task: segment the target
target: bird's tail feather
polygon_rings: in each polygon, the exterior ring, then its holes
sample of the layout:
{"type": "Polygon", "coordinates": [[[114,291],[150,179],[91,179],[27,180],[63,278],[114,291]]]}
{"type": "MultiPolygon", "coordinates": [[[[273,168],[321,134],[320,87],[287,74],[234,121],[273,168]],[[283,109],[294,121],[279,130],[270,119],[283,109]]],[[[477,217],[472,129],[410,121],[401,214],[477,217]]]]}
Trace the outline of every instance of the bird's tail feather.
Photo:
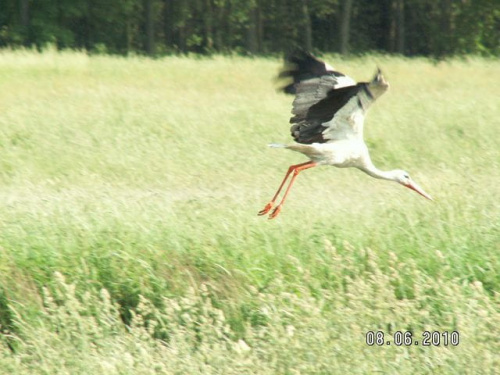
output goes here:
{"type": "Polygon", "coordinates": [[[275,143],[272,143],[268,144],[269,147],[274,148],[287,148],[287,145],[283,144],[275,143]]]}

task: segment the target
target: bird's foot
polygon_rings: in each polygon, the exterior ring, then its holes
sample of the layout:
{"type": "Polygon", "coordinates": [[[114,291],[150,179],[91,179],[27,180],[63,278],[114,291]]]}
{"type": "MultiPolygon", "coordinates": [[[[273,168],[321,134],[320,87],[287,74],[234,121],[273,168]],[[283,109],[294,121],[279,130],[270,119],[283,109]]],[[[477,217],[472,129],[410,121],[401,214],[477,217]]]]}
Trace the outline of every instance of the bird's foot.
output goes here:
{"type": "Polygon", "coordinates": [[[282,206],[280,205],[278,205],[272,212],[269,216],[269,219],[273,219],[278,216],[281,210],[282,206]]]}
{"type": "Polygon", "coordinates": [[[261,216],[267,214],[273,207],[273,202],[269,202],[264,208],[263,210],[259,211],[258,215],[261,216]]]}

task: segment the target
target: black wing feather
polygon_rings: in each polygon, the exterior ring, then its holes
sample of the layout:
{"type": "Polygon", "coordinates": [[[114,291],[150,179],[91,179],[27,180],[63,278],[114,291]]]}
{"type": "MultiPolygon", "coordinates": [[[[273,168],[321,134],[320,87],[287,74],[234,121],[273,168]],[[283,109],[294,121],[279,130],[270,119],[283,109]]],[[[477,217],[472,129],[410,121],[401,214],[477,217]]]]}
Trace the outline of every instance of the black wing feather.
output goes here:
{"type": "Polygon", "coordinates": [[[325,63],[319,60],[309,53],[301,50],[297,50],[287,57],[285,68],[280,73],[278,77],[281,78],[292,78],[294,81],[281,88],[281,90],[288,94],[296,94],[296,84],[300,82],[314,77],[318,77],[326,75],[332,75],[336,77],[342,77],[345,75],[335,71],[327,70],[325,63]]]}
{"type": "Polygon", "coordinates": [[[282,89],[285,93],[295,94],[292,112],[294,116],[290,119],[292,136],[296,142],[305,144],[326,142],[330,140],[331,132],[324,136],[325,130],[332,126],[331,121],[337,112],[343,108],[351,99],[359,93],[362,88],[366,88],[366,83],[358,84],[350,78],[339,72],[334,71],[332,67],[307,52],[301,50],[297,50],[286,58],[285,66],[278,78],[285,78],[290,80],[282,89]]]}
{"type": "Polygon", "coordinates": [[[327,126],[322,125],[328,122],[334,117],[335,113],[341,109],[344,105],[362,89],[364,89],[365,83],[360,83],[354,86],[348,86],[330,90],[327,94],[327,97],[321,100],[309,108],[305,117],[294,116],[290,119],[290,123],[295,124],[291,128],[291,134],[296,142],[306,144],[327,142],[328,140],[323,137],[323,133],[327,126]]]}
{"type": "Polygon", "coordinates": [[[304,120],[311,121],[319,120],[323,123],[331,120],[336,112],[342,108],[348,101],[360,91],[365,84],[364,83],[360,83],[354,86],[348,86],[330,90],[327,94],[327,97],[321,100],[309,108],[306,117],[302,118],[295,116],[290,119],[290,123],[297,123],[304,120]]]}

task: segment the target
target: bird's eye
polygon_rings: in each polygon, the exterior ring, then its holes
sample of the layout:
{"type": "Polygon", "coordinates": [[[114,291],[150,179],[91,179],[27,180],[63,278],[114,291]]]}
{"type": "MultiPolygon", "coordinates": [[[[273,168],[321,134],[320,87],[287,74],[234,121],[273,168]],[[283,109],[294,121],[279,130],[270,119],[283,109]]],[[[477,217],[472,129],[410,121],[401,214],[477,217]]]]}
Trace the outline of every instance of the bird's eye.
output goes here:
{"type": "Polygon", "coordinates": [[[403,176],[405,179],[409,179],[411,177],[407,174],[403,174],[405,175],[403,176]]]}

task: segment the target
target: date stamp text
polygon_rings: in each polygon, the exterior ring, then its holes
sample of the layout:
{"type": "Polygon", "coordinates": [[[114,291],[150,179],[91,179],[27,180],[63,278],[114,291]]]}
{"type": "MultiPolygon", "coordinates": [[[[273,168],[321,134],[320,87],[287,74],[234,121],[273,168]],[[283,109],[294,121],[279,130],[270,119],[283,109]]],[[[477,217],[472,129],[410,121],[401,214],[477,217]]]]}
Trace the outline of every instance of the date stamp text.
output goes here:
{"type": "Polygon", "coordinates": [[[392,345],[399,346],[458,346],[460,341],[460,335],[458,331],[425,331],[418,335],[410,331],[399,331],[389,334],[385,333],[382,331],[369,331],[365,333],[366,344],[369,346],[388,346],[392,345]]]}

